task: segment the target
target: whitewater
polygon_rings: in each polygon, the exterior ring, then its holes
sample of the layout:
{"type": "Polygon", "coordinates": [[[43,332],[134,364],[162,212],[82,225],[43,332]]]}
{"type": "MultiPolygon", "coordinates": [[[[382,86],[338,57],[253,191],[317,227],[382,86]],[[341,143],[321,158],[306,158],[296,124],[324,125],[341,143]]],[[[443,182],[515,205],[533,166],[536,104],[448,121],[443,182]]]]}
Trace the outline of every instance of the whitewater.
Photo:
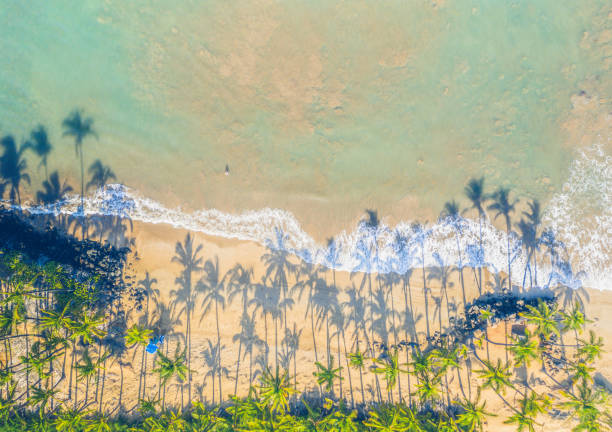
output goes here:
{"type": "MultiPolygon", "coordinates": [[[[462,217],[455,221],[444,219],[422,226],[406,220],[390,227],[382,223],[375,229],[361,222],[350,231],[343,230],[325,245],[317,243],[302,227],[293,213],[280,209],[265,208],[234,214],[213,209],[185,212],[178,208],[169,208],[121,184],[110,184],[84,199],[83,210],[79,195],[68,195],[60,202],[50,205],[25,204],[23,208],[32,214],[120,216],[148,224],[163,224],[212,236],[256,242],[264,246],[285,250],[307,261],[339,270],[379,273],[393,272],[402,273],[421,266],[442,266],[485,267],[494,272],[508,272],[508,245],[506,232],[498,229],[488,220],[479,221],[462,217]]],[[[517,234],[510,233],[510,255],[513,280],[519,285],[527,278],[527,285],[548,286],[560,283],[576,289],[584,286],[603,290],[612,288],[610,249],[612,237],[612,159],[599,144],[578,152],[570,168],[568,178],[561,190],[550,199],[544,210],[540,232],[548,230],[559,250],[559,258],[554,265],[544,244],[540,244],[536,263],[530,262],[517,234]]]]}

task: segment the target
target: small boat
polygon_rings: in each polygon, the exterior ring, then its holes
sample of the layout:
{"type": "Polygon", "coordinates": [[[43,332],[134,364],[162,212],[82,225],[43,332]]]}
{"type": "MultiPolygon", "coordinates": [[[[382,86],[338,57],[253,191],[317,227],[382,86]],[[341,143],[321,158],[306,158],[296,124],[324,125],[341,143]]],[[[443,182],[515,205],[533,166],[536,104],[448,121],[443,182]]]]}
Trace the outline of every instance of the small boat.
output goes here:
{"type": "Polygon", "coordinates": [[[145,349],[146,351],[147,352],[151,354],[155,354],[159,347],[163,342],[164,340],[164,336],[162,335],[157,337],[151,338],[148,344],[145,349]]]}

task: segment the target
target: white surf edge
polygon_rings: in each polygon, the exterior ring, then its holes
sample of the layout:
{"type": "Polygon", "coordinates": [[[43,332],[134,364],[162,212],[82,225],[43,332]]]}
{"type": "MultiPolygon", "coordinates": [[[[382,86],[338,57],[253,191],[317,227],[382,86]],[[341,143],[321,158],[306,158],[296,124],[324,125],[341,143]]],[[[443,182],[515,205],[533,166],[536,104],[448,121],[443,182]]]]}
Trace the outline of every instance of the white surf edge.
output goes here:
{"type": "MultiPolygon", "coordinates": [[[[318,243],[305,231],[292,213],[279,209],[265,208],[234,214],[212,209],[205,209],[189,213],[177,208],[169,208],[121,184],[111,184],[84,199],[84,212],[80,210],[80,196],[68,195],[61,202],[47,206],[27,204],[22,208],[33,214],[43,214],[124,216],[143,223],[167,225],[212,236],[249,241],[272,247],[282,248],[310,262],[345,271],[387,272],[392,271],[399,273],[422,266],[420,244],[410,221],[401,222],[392,227],[381,224],[376,231],[360,224],[350,231],[342,231],[335,236],[333,248],[318,243]],[[398,234],[410,240],[403,245],[396,241],[398,234]]],[[[569,176],[561,191],[550,199],[544,211],[542,228],[550,228],[567,248],[563,255],[571,265],[571,274],[564,268],[551,269],[546,249],[542,246],[538,254],[538,276],[537,285],[541,286],[560,278],[573,287],[585,286],[600,289],[612,289],[610,249],[612,242],[612,158],[606,154],[601,145],[595,145],[578,153],[570,168],[569,176]]],[[[470,219],[461,219],[461,233],[456,237],[456,230],[448,220],[442,220],[425,226],[424,254],[425,266],[446,265],[485,266],[495,272],[507,272],[507,234],[497,229],[487,219],[482,226],[482,241],[484,257],[479,254],[480,232],[478,221],[470,219]]],[[[525,272],[527,257],[516,234],[510,237],[513,280],[519,284],[530,274],[525,272]]],[[[533,278],[535,269],[532,263],[529,270],[533,278]]]]}

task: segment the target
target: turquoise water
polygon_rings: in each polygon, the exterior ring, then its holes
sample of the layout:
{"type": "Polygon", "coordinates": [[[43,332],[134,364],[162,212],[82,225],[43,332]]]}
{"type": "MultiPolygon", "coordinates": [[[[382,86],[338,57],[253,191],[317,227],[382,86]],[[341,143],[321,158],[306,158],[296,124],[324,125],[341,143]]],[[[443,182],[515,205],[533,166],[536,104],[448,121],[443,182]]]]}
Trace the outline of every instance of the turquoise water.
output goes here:
{"type": "MultiPolygon", "coordinates": [[[[604,161],[609,153],[609,141],[612,49],[611,11],[606,1],[393,1],[389,2],[267,1],[82,1],[3,1],[0,10],[0,62],[0,133],[24,137],[37,122],[48,126],[55,149],[48,164],[77,184],[78,166],[71,139],[61,137],[61,120],[76,106],[93,116],[99,139],[85,142],[86,166],[98,157],[111,166],[119,180],[139,196],[152,199],[175,216],[182,210],[216,209],[229,214],[268,207],[287,210],[302,228],[317,240],[352,227],[366,207],[377,208],[390,224],[419,218],[433,220],[447,199],[460,196],[469,177],[485,175],[489,190],[503,184],[522,197],[536,197],[548,203],[577,186],[567,182],[580,149],[602,143],[604,161]],[[223,175],[227,163],[231,174],[223,175]]],[[[29,164],[34,171],[32,191],[41,183],[36,156],[29,154],[29,164]]],[[[586,201],[606,192],[605,174],[586,201]]]]}

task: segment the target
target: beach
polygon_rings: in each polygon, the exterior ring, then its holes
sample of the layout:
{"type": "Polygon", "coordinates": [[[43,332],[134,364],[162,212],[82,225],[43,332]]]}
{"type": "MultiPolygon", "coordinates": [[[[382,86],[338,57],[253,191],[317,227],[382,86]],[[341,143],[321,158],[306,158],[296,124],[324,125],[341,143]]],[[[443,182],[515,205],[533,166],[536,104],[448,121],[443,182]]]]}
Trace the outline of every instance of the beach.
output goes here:
{"type": "MultiPolygon", "coordinates": [[[[183,242],[188,232],[159,225],[135,224],[134,230],[139,259],[133,270],[140,276],[146,272],[158,282],[153,286],[159,290],[158,301],[170,305],[178,300],[173,291],[180,288],[175,281],[181,270],[180,264],[170,262],[175,253],[176,242],[183,242]]],[[[319,390],[312,374],[316,371],[314,339],[318,350],[318,360],[324,362],[327,339],[325,322],[315,322],[315,335],[313,339],[307,293],[301,297],[293,295],[295,302],[287,311],[287,327],[301,333],[294,363],[290,363],[289,374],[297,383],[297,389],[306,393],[318,394],[319,390]]],[[[254,271],[253,280],[257,282],[265,273],[265,267],[259,258],[267,251],[263,246],[249,242],[214,238],[192,233],[194,245],[202,245],[201,255],[204,261],[218,259],[220,274],[224,275],[237,263],[254,271]]],[[[202,318],[200,304],[203,296],[198,296],[193,314],[192,347],[193,392],[195,397],[209,402],[213,400],[213,386],[203,352],[210,341],[216,344],[216,324],[214,314],[210,312],[202,318]]],[[[224,398],[233,393],[236,386],[235,378],[239,344],[233,337],[240,332],[241,301],[238,295],[219,314],[219,328],[222,346],[221,361],[228,373],[222,380],[224,398]]],[[[587,326],[607,341],[612,340],[612,319],[606,311],[612,306],[612,297],[605,291],[586,289],[589,300],[585,296],[586,315],[592,322],[587,326]]],[[[484,398],[488,410],[499,415],[489,419],[487,430],[515,430],[502,422],[511,414],[500,399],[491,391],[484,391],[484,398]]],[[[123,404],[128,407],[136,403],[139,357],[134,356],[130,365],[124,367],[123,404]]],[[[337,332],[332,328],[329,340],[334,361],[338,361],[337,346],[340,342],[343,381],[342,385],[343,397],[350,401],[351,395],[343,340],[337,341],[337,332]]],[[[106,402],[111,408],[117,401],[121,381],[119,368],[115,365],[108,368],[106,382],[106,402]]],[[[416,269],[409,281],[413,291],[413,307],[417,313],[424,314],[423,279],[422,270],[416,269]]],[[[339,293],[337,297],[340,302],[348,300],[346,291],[361,282],[363,274],[350,275],[346,272],[334,272],[339,293]]],[[[431,298],[441,294],[441,286],[439,281],[428,278],[431,269],[426,269],[426,281],[430,297],[429,310],[432,333],[437,330],[438,318],[434,313],[431,298]]],[[[237,395],[245,396],[249,390],[249,356],[242,358],[238,372],[237,395]]],[[[602,358],[595,363],[599,383],[612,382],[612,369],[607,348],[605,352],[602,358]]],[[[461,303],[459,275],[455,272],[449,278],[447,288],[451,302],[461,303]]],[[[375,374],[366,372],[364,376],[366,401],[376,401],[375,374]]],[[[180,406],[187,396],[185,385],[182,396],[179,387],[168,389],[166,404],[180,406]]],[[[570,430],[566,419],[547,419],[541,430],[570,430]]],[[[357,404],[361,401],[361,390],[357,370],[351,368],[352,396],[357,404]]],[[[478,293],[471,270],[466,269],[465,276],[468,300],[477,297],[478,293]]],[[[493,342],[504,343],[504,325],[499,323],[489,329],[488,338],[493,342]]],[[[393,302],[399,311],[404,309],[404,299],[400,283],[393,287],[393,302]]],[[[155,398],[159,389],[158,380],[149,374],[146,394],[155,398]]],[[[271,358],[275,357],[273,320],[268,317],[268,340],[271,358]]],[[[263,340],[265,330],[262,315],[256,314],[256,333],[263,340]]],[[[485,271],[483,278],[488,291],[493,290],[495,276],[485,271]]],[[[491,358],[503,358],[504,349],[491,345],[489,349],[491,358]]],[[[127,307],[130,312],[128,322],[136,323],[143,313],[127,307]]],[[[458,382],[454,380],[448,385],[452,395],[460,396],[458,382]]],[[[178,339],[170,337],[165,341],[171,354],[176,346],[178,339]]],[[[421,338],[425,338],[425,325],[422,319],[416,326],[421,338]]],[[[403,397],[407,398],[407,376],[399,376],[403,387],[403,397]]],[[[345,336],[348,340],[350,353],[352,328],[350,324],[345,329],[345,336]]],[[[185,333],[185,314],[181,314],[183,325],[178,325],[172,330],[185,333]]],[[[149,371],[154,365],[155,355],[146,354],[149,371]]],[[[155,328],[155,308],[151,305],[151,328],[155,328]]],[[[448,312],[442,310],[443,327],[447,325],[448,312]]],[[[332,282],[332,273],[328,270],[324,275],[328,283],[332,282]]],[[[398,330],[398,340],[405,340],[404,332],[398,330]]],[[[334,390],[338,396],[341,390],[336,383],[334,390]]],[[[389,335],[389,344],[394,342],[392,331],[389,335]]],[[[477,350],[484,359],[485,348],[477,350]]],[[[291,262],[299,264],[299,260],[291,256],[291,262]]],[[[387,316],[387,323],[390,327],[393,319],[387,316]]],[[[390,295],[386,306],[391,307],[390,295]]],[[[295,282],[290,276],[289,286],[295,282]]],[[[252,385],[259,384],[254,377],[252,385]]],[[[194,278],[205,275],[199,272],[194,278]]],[[[398,388],[393,395],[398,398],[398,388]]],[[[130,350],[125,357],[132,357],[130,350]]],[[[255,371],[261,366],[253,365],[255,371]]]]}
{"type": "MultiPolygon", "coordinates": [[[[363,414],[388,402],[415,403],[420,414],[454,413],[457,403],[476,400],[478,387],[491,415],[484,430],[517,430],[505,422],[530,395],[558,397],[560,389],[578,391],[571,370],[583,365],[588,339],[602,337],[607,345],[583,379],[609,395],[612,389],[612,209],[612,8],[603,0],[494,3],[486,0],[369,3],[281,2],[272,0],[184,2],[106,0],[79,5],[41,0],[26,4],[11,0],[0,11],[0,53],[1,206],[17,214],[29,214],[45,229],[54,224],[74,238],[129,248],[127,260],[103,306],[87,315],[95,301],[76,289],[68,302],[60,291],[48,308],[78,304],[60,333],[71,339],[62,364],[51,359],[44,387],[57,386],[47,397],[99,413],[136,415],[143,400],[161,409],[187,410],[191,401],[228,406],[230,394],[246,398],[268,369],[283,371],[304,400],[342,399],[363,414]],[[537,358],[526,358],[533,376],[524,376],[526,365],[511,364],[506,347],[533,342],[537,338],[537,358]],[[562,308],[547,324],[552,336],[527,319],[527,305],[562,308]],[[423,370],[440,372],[434,396],[419,394],[430,375],[418,373],[421,348],[435,360],[423,370]],[[98,319],[99,338],[89,343],[75,333],[79,320],[98,319]],[[162,380],[161,363],[183,357],[191,371],[162,380]],[[387,392],[383,368],[394,362],[409,369],[387,392]],[[500,390],[485,377],[495,363],[512,380],[500,390]],[[449,339],[457,343],[459,366],[438,359],[449,339]],[[584,307],[586,327],[566,325],[567,315],[584,307]],[[81,371],[94,367],[92,357],[98,361],[96,374],[74,381],[81,371]],[[535,303],[554,292],[556,301],[535,303]],[[502,306],[522,312],[504,315],[502,306]],[[499,298],[516,300],[510,307],[499,298]]],[[[45,340],[59,329],[39,328],[42,301],[26,299],[23,325],[11,329],[0,355],[7,372],[33,351],[27,329],[45,340]]],[[[570,430],[573,425],[558,406],[543,406],[536,430],[570,430]]],[[[25,407],[30,401],[29,381],[16,380],[25,407]]],[[[76,286],[82,288],[85,273],[73,268],[76,286]]],[[[46,264],[46,256],[37,256],[31,266],[46,264]]],[[[9,293],[1,293],[0,300],[13,304],[9,293]]]]}

